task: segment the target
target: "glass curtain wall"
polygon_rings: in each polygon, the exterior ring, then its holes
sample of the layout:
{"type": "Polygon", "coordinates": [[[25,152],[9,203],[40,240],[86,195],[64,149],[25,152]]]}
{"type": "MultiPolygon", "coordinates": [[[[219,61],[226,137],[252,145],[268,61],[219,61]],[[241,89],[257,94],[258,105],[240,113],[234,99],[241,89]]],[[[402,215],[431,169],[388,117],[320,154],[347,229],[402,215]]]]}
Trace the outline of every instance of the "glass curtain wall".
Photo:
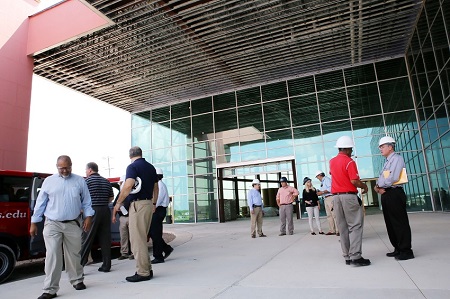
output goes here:
{"type": "MultiPolygon", "coordinates": [[[[450,211],[449,187],[450,173],[450,136],[449,127],[450,59],[450,24],[450,1],[440,1],[427,1],[418,21],[406,55],[416,105],[418,112],[418,118],[429,176],[431,192],[418,200],[425,201],[427,205],[433,204],[436,211],[450,211]],[[428,201],[431,195],[432,201],[428,201]]],[[[426,176],[419,176],[417,184],[423,186],[427,180],[426,176]]],[[[420,187],[412,185],[415,190],[420,187]]],[[[432,209],[428,205],[426,209],[432,209]]]]}
{"type": "MultiPolygon", "coordinates": [[[[330,71],[189,101],[134,114],[132,118],[132,144],[141,146],[147,159],[164,171],[165,181],[174,200],[175,222],[218,221],[218,197],[216,177],[216,165],[230,163],[289,157],[295,157],[298,185],[301,190],[301,180],[306,176],[313,177],[317,170],[328,173],[330,159],[336,155],[335,142],[342,135],[353,136],[356,145],[354,151],[362,179],[377,178],[384,161],[378,150],[378,139],[388,133],[398,141],[397,149],[405,158],[410,179],[407,185],[408,210],[432,210],[429,186],[416,113],[405,58],[398,58],[330,71]]],[[[436,57],[435,80],[431,82],[422,65],[421,76],[415,75],[415,80],[426,78],[428,91],[420,89],[425,99],[421,107],[421,129],[434,137],[426,141],[428,159],[432,158],[437,161],[433,169],[433,188],[448,188],[448,167],[444,160],[444,147],[448,147],[448,104],[444,99],[444,87],[438,103],[430,104],[433,84],[445,82],[448,97],[448,80],[444,66],[448,66],[448,51],[445,65],[440,68],[436,57]]],[[[413,55],[415,64],[424,55],[421,50],[413,55]]],[[[312,183],[318,187],[321,183],[314,178],[312,183]]],[[[225,191],[232,187],[223,186],[225,191]]],[[[418,67],[413,63],[414,71],[418,67]]]]}

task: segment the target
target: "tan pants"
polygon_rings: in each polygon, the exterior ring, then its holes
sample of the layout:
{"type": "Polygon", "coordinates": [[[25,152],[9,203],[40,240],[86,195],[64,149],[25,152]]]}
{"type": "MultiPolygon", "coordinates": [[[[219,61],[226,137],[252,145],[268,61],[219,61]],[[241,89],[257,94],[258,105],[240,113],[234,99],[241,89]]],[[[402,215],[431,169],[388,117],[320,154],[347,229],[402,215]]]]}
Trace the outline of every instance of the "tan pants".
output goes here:
{"type": "Polygon", "coordinates": [[[334,233],[339,233],[339,230],[336,224],[336,218],[335,213],[336,212],[332,211],[333,207],[333,196],[329,196],[324,199],[325,204],[325,207],[327,218],[328,223],[329,227],[329,232],[334,233]]]}
{"type": "Polygon", "coordinates": [[[121,248],[121,254],[126,257],[129,253],[129,217],[127,216],[120,216],[119,219],[120,224],[119,225],[120,240],[121,248]]]}
{"type": "MultiPolygon", "coordinates": [[[[47,219],[45,222],[43,233],[46,248],[45,269],[45,275],[43,290],[46,293],[55,294],[59,291],[59,286],[63,265],[63,249],[64,251],[64,255],[65,269],[68,275],[70,283],[73,285],[83,282],[83,268],[81,265],[81,258],[80,254],[81,246],[81,240],[82,230],[79,225],[74,221],[64,223],[47,219]]],[[[78,221],[81,225],[81,217],[78,221]]]]}
{"type": "Polygon", "coordinates": [[[263,215],[262,208],[260,207],[254,207],[253,210],[254,213],[252,214],[251,212],[251,235],[254,236],[256,235],[256,226],[257,228],[258,235],[263,235],[262,229],[263,219],[263,215]]]}
{"type": "Polygon", "coordinates": [[[153,209],[152,200],[141,200],[132,202],[129,209],[129,231],[130,235],[131,249],[136,261],[136,274],[143,276],[149,276],[152,269],[148,247],[147,237],[152,219],[153,209]]]}

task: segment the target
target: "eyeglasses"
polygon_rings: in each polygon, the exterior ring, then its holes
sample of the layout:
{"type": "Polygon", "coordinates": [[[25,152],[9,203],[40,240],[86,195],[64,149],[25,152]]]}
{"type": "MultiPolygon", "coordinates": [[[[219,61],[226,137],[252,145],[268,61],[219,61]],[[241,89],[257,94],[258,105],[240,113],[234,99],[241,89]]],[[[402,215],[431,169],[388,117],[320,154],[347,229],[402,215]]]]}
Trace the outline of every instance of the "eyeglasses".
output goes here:
{"type": "Polygon", "coordinates": [[[384,144],[380,146],[379,145],[379,149],[381,149],[386,148],[390,145],[384,144]]]}
{"type": "Polygon", "coordinates": [[[70,166],[66,167],[58,167],[56,168],[60,171],[68,171],[72,169],[72,167],[70,166]]]}

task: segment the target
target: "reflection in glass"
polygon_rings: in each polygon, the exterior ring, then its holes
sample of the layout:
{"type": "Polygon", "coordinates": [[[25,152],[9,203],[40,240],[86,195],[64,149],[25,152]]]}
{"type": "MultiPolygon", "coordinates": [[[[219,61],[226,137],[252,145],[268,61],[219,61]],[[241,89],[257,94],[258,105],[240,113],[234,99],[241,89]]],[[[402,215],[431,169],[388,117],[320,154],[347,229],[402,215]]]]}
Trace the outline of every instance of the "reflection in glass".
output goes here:
{"type": "Polygon", "coordinates": [[[150,152],[152,152],[152,159],[153,163],[162,163],[171,162],[171,148],[163,148],[161,149],[154,149],[150,152]]]}
{"type": "Polygon", "coordinates": [[[263,104],[264,117],[265,127],[266,131],[280,129],[285,128],[289,128],[291,125],[289,110],[289,104],[287,99],[266,103],[263,104]]]}
{"type": "Polygon", "coordinates": [[[264,101],[268,101],[278,99],[287,98],[287,92],[286,83],[287,82],[284,81],[280,82],[261,86],[262,96],[262,100],[264,101]]]}
{"type": "Polygon", "coordinates": [[[236,103],[235,94],[234,92],[230,92],[228,93],[214,96],[213,99],[214,110],[219,110],[236,107],[236,103]]]}
{"type": "Polygon", "coordinates": [[[294,97],[290,99],[291,117],[293,126],[307,125],[319,122],[319,118],[317,102],[316,95],[314,94],[304,96],[294,97]]]}
{"type": "Polygon", "coordinates": [[[360,158],[358,157],[356,161],[357,162],[358,172],[360,176],[361,179],[376,178],[378,178],[379,174],[379,169],[375,170],[374,171],[374,167],[373,162],[371,157],[366,157],[360,158]]]}
{"type": "MultiPolygon", "coordinates": [[[[178,145],[187,144],[191,142],[191,119],[189,118],[183,118],[185,119],[181,119],[175,120],[171,122],[172,128],[172,145],[178,145]]],[[[168,133],[164,135],[160,134],[162,135],[153,135],[155,136],[159,136],[162,138],[167,138],[168,133]]]]}
{"type": "Polygon", "coordinates": [[[187,102],[179,103],[171,106],[171,119],[176,119],[190,116],[190,103],[188,100],[187,102]]]}
{"type": "Polygon", "coordinates": [[[131,127],[133,128],[150,125],[150,111],[144,111],[146,112],[142,112],[134,114],[131,115],[131,127]]]}
{"type": "Polygon", "coordinates": [[[171,131],[169,128],[170,125],[169,122],[165,122],[167,123],[162,123],[160,124],[156,123],[152,123],[152,136],[159,136],[159,138],[151,138],[152,146],[153,149],[166,147],[170,147],[171,143],[171,131]]]}
{"type": "Polygon", "coordinates": [[[151,118],[152,122],[162,122],[170,120],[170,106],[166,106],[166,107],[157,108],[152,110],[151,113],[151,118]]]}
{"type": "Polygon", "coordinates": [[[392,78],[404,76],[407,76],[407,72],[406,65],[405,61],[403,57],[399,57],[399,58],[376,62],[375,65],[378,80],[382,80],[392,78]]]}
{"type": "Polygon", "coordinates": [[[369,64],[352,67],[344,70],[344,74],[347,87],[348,86],[370,82],[372,82],[376,81],[376,78],[374,69],[374,65],[371,63],[369,64]]]}
{"type": "Polygon", "coordinates": [[[299,163],[309,163],[313,162],[322,161],[326,158],[325,157],[323,150],[323,146],[320,142],[319,144],[307,144],[300,146],[296,146],[295,148],[296,162],[299,163]]]}
{"type": "Polygon", "coordinates": [[[239,127],[242,128],[254,127],[255,128],[261,132],[264,130],[263,123],[262,108],[260,104],[256,105],[254,105],[243,107],[238,108],[239,127]]]}
{"type": "Polygon", "coordinates": [[[308,77],[304,77],[295,79],[288,81],[288,88],[290,97],[306,94],[313,93],[315,92],[314,76],[310,76],[308,77]]]}
{"type": "Polygon", "coordinates": [[[352,119],[353,133],[355,137],[367,136],[369,135],[380,134],[384,132],[383,116],[378,116],[368,117],[352,119]]]}
{"type": "Polygon", "coordinates": [[[337,71],[333,71],[315,75],[317,91],[321,91],[326,90],[337,88],[344,87],[344,79],[342,70],[335,70],[337,71]]]}
{"type": "MultiPolygon", "coordinates": [[[[238,128],[237,123],[237,116],[235,108],[230,110],[226,110],[217,112],[214,113],[215,124],[216,136],[221,132],[236,129],[238,128]]],[[[218,138],[222,138],[220,137],[215,137],[218,138]]]]}
{"type": "Polygon", "coordinates": [[[131,144],[136,145],[138,145],[144,151],[151,149],[150,140],[151,142],[151,130],[150,126],[144,126],[146,127],[141,127],[133,128],[131,132],[131,144]]]}
{"type": "Polygon", "coordinates": [[[286,148],[282,148],[268,149],[267,152],[267,158],[285,157],[292,156],[293,156],[294,152],[293,148],[292,147],[288,147],[286,148]]]}
{"type": "Polygon", "coordinates": [[[345,89],[338,89],[331,91],[318,93],[319,106],[320,116],[322,121],[327,121],[340,120],[344,119],[349,118],[349,113],[345,89]]]}
{"type": "Polygon", "coordinates": [[[378,114],[382,113],[380,101],[376,82],[371,84],[361,85],[360,86],[348,87],[347,90],[350,107],[352,117],[364,116],[378,114]]]}
{"type": "Polygon", "coordinates": [[[299,144],[303,144],[321,142],[322,140],[320,125],[310,125],[312,126],[307,126],[295,128],[293,128],[294,141],[296,145],[299,144]]]}
{"type": "Polygon", "coordinates": [[[240,106],[259,103],[261,102],[261,98],[260,89],[259,87],[254,87],[249,89],[241,90],[236,92],[237,101],[237,105],[240,106]]]}
{"type": "Polygon", "coordinates": [[[410,87],[408,78],[400,78],[396,79],[379,82],[380,91],[383,107],[384,112],[389,112],[405,110],[414,108],[410,87]]]}
{"type": "Polygon", "coordinates": [[[194,100],[191,102],[191,107],[192,115],[200,114],[205,113],[212,112],[212,97],[207,97],[205,98],[194,100]]]}
{"type": "Polygon", "coordinates": [[[197,116],[192,117],[192,133],[196,141],[209,140],[214,139],[213,115],[212,113],[211,113],[207,113],[209,114],[204,114],[197,116]]]}
{"type": "Polygon", "coordinates": [[[346,120],[347,121],[340,121],[327,123],[323,123],[322,125],[322,129],[323,139],[326,140],[336,140],[340,137],[345,135],[350,136],[352,135],[350,121],[346,120]]]}

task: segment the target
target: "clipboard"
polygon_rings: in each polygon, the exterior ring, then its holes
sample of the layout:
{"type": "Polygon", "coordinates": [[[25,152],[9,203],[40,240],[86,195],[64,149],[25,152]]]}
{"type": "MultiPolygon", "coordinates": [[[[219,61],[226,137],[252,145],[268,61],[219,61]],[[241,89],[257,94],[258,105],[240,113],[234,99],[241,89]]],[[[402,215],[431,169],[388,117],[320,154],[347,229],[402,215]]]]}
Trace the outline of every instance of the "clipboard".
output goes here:
{"type": "MultiPolygon", "coordinates": [[[[403,168],[398,181],[394,182],[393,185],[399,185],[404,184],[408,182],[407,171],[406,173],[406,168],[403,168]]],[[[390,173],[389,169],[382,172],[384,177],[385,178],[389,177],[390,173]]]]}

